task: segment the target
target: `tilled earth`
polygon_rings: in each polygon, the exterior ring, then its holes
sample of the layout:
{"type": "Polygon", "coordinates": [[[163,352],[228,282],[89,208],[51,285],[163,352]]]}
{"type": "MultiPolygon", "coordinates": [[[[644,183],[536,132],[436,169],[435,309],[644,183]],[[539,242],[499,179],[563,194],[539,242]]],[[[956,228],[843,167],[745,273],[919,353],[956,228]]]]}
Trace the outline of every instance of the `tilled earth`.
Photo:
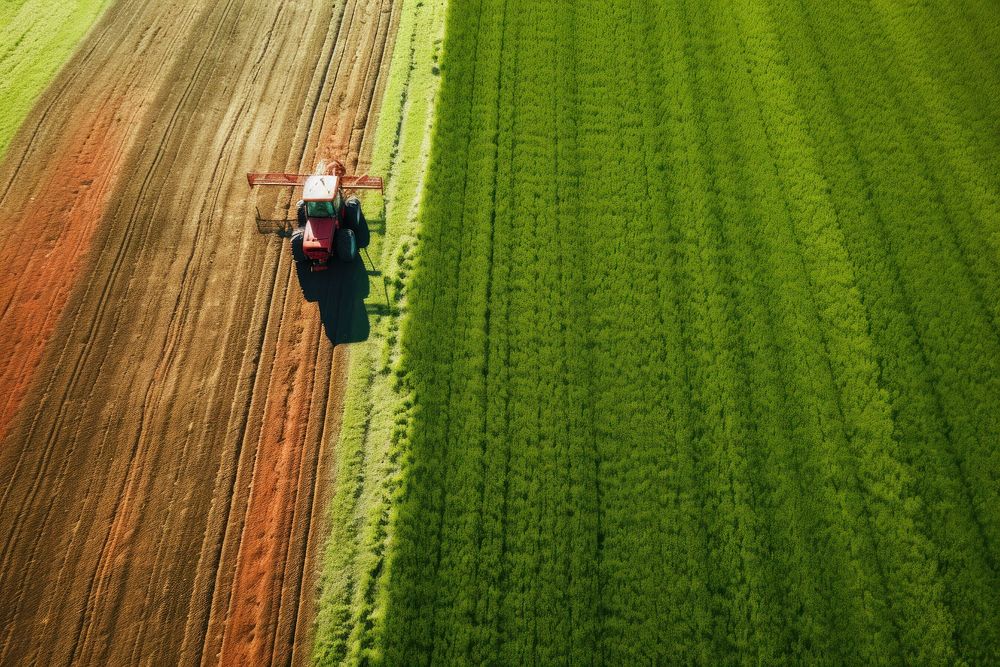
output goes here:
{"type": "MultiPolygon", "coordinates": [[[[117,0],[37,105],[0,168],[0,480],[0,663],[296,664],[308,658],[320,523],[333,479],[330,447],[337,433],[348,342],[365,338],[368,273],[360,263],[325,274],[297,274],[285,241],[259,232],[244,172],[260,169],[310,170],[323,160],[342,158],[350,169],[363,169],[399,10],[399,0],[170,2],[117,0]]],[[[291,192],[277,202],[284,215],[291,192]]]]}

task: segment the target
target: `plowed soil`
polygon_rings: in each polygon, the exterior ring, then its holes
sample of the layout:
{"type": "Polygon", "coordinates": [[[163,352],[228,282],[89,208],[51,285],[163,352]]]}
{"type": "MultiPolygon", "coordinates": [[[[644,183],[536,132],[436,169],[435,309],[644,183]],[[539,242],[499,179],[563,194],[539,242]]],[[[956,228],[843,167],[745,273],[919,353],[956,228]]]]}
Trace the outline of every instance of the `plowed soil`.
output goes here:
{"type": "Polygon", "coordinates": [[[288,664],[308,658],[317,541],[333,476],[329,447],[336,438],[348,343],[366,337],[367,273],[361,263],[324,274],[297,274],[285,240],[258,232],[244,172],[260,169],[310,170],[323,160],[342,158],[350,169],[364,169],[369,123],[375,121],[399,10],[399,0],[171,2],[118,1],[105,15],[29,117],[0,168],[0,480],[0,663],[288,664]]]}

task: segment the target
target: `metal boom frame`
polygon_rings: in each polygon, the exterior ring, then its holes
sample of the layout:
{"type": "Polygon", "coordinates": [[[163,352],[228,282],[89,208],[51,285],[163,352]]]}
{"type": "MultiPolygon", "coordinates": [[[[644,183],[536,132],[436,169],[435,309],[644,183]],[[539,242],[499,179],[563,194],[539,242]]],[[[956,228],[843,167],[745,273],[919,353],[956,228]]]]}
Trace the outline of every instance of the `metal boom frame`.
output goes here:
{"type": "MultiPolygon", "coordinates": [[[[274,186],[291,187],[304,185],[307,179],[315,174],[305,174],[274,172],[265,172],[261,173],[247,173],[247,179],[250,187],[259,186],[274,186]]],[[[379,190],[384,196],[384,180],[380,177],[365,175],[340,175],[340,187],[344,190],[379,190]]]]}

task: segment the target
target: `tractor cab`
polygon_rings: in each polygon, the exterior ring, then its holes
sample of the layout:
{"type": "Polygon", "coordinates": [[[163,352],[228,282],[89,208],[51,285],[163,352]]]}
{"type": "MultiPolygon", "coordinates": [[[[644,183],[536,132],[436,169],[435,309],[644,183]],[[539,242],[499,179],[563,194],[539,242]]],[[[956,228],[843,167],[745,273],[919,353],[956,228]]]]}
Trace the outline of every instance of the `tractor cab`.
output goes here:
{"type": "MultiPolygon", "coordinates": [[[[343,227],[345,206],[343,196],[339,186],[339,178],[335,175],[318,175],[309,177],[304,185],[303,198],[299,203],[297,213],[299,228],[293,236],[293,252],[296,244],[301,243],[301,257],[310,263],[313,270],[326,268],[335,249],[338,232],[343,227]],[[301,232],[301,240],[295,238],[301,232]]],[[[356,253],[356,238],[352,248],[348,247],[348,251],[342,259],[351,260],[356,253]]],[[[346,245],[351,247],[350,239],[346,239],[346,245]]]]}

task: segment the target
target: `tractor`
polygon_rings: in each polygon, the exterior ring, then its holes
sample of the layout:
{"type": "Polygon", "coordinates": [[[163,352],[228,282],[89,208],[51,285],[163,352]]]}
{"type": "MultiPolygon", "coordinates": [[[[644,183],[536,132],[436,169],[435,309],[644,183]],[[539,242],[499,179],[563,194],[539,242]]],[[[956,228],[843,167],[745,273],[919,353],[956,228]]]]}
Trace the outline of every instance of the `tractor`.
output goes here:
{"type": "Polygon", "coordinates": [[[315,174],[265,173],[247,173],[249,186],[303,186],[303,195],[296,208],[297,228],[291,233],[291,252],[296,263],[307,266],[313,271],[326,270],[334,258],[344,262],[352,262],[360,250],[367,246],[371,237],[358,197],[344,195],[357,190],[384,190],[382,178],[363,175],[346,175],[346,169],[340,161],[334,161],[327,170],[322,164],[315,174]]]}

